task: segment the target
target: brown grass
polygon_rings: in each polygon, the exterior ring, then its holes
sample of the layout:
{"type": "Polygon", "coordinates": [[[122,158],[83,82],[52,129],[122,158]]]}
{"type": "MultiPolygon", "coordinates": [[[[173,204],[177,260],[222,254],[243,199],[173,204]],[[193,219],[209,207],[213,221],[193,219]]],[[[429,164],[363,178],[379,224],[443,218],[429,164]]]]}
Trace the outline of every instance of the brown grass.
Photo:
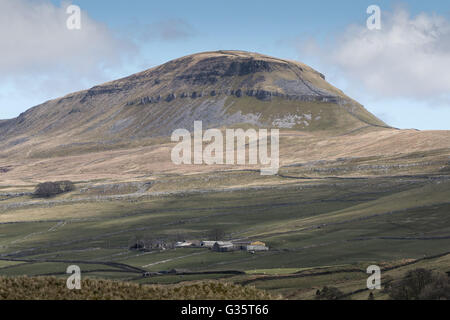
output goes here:
{"type": "Polygon", "coordinates": [[[103,280],[83,279],[81,286],[81,290],[71,290],[67,289],[65,280],[53,277],[38,277],[34,278],[26,277],[17,277],[13,278],[5,277],[0,277],[0,300],[255,300],[280,299],[266,292],[252,287],[244,287],[225,282],[211,281],[194,282],[177,285],[141,285],[132,283],[103,280]]]}
{"type": "MultiPolygon", "coordinates": [[[[151,177],[155,178],[159,175],[171,174],[202,173],[231,169],[235,170],[252,168],[252,166],[184,165],[178,166],[173,164],[170,159],[171,148],[176,144],[167,143],[156,146],[144,146],[72,155],[68,151],[66,156],[51,156],[39,159],[20,156],[0,159],[0,167],[11,166],[11,170],[0,174],[1,186],[8,186],[29,185],[33,187],[39,182],[53,180],[91,181],[100,179],[114,182],[147,180],[151,177]]],[[[341,158],[378,157],[373,162],[377,164],[397,163],[401,164],[406,162],[405,156],[415,153],[441,151],[437,154],[413,161],[440,162],[447,159],[450,148],[450,131],[430,131],[420,132],[412,130],[377,129],[367,129],[357,134],[350,134],[342,136],[330,136],[321,132],[310,133],[295,131],[282,131],[280,139],[280,159],[281,165],[319,160],[333,160],[341,158]]],[[[423,173],[429,173],[429,168],[416,168],[423,173]]],[[[258,169],[257,165],[252,169],[258,169]]]]}

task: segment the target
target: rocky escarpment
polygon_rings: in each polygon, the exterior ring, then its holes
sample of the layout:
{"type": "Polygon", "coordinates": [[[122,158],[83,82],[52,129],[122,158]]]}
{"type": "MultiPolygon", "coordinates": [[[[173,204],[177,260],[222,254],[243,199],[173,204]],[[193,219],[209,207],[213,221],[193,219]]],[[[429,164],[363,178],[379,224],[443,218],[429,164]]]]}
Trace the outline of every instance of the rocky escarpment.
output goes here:
{"type": "Polygon", "coordinates": [[[274,92],[263,90],[246,90],[238,89],[236,90],[226,90],[222,91],[216,90],[212,90],[209,92],[199,92],[195,91],[191,92],[171,93],[164,97],[160,95],[154,96],[145,96],[126,103],[127,106],[136,105],[142,105],[153,104],[163,102],[170,102],[178,98],[182,99],[187,98],[195,99],[208,96],[213,97],[224,95],[225,96],[231,96],[239,98],[245,96],[254,97],[259,100],[264,101],[270,101],[275,97],[291,100],[307,102],[320,102],[340,104],[344,104],[349,101],[334,95],[292,95],[282,93],[274,91],[274,92]]]}
{"type": "Polygon", "coordinates": [[[222,94],[235,97],[248,96],[264,101],[277,97],[301,101],[319,101],[337,103],[350,99],[340,95],[339,91],[332,92],[334,88],[323,88],[312,82],[324,82],[324,76],[308,67],[264,56],[247,54],[234,54],[230,52],[222,52],[201,59],[201,56],[190,56],[173,61],[161,66],[113,83],[93,88],[87,91],[83,98],[83,102],[94,96],[124,92],[129,92],[138,87],[145,87],[146,94],[126,102],[127,105],[146,104],[165,102],[170,102],[177,98],[198,98],[206,96],[217,96],[222,94]]]}

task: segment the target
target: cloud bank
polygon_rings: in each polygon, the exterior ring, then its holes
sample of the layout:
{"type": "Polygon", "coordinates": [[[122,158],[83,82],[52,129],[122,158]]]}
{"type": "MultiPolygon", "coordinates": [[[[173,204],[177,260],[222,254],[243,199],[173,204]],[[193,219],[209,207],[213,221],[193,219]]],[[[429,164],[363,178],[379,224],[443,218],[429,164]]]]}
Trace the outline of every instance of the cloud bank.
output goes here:
{"type": "Polygon", "coordinates": [[[72,3],[68,1],[58,6],[47,0],[0,0],[0,41],[1,45],[0,62],[0,119],[13,117],[32,106],[52,98],[76,91],[135,72],[145,44],[149,42],[163,41],[168,42],[187,40],[196,34],[196,30],[185,20],[177,18],[163,20],[147,24],[136,22],[131,33],[124,30],[111,30],[108,26],[93,19],[81,8],[81,30],[69,30],[66,23],[72,14],[65,12],[72,3]]]}
{"type": "Polygon", "coordinates": [[[65,12],[69,3],[58,7],[47,1],[13,0],[2,0],[0,8],[0,37],[2,45],[2,50],[0,62],[0,72],[2,76],[26,74],[33,72],[69,71],[79,75],[97,74],[107,68],[120,63],[124,53],[133,51],[132,44],[116,38],[106,26],[91,19],[86,12],[81,12],[82,30],[68,30],[66,22],[70,15],[65,12]]]}
{"type": "Polygon", "coordinates": [[[382,29],[370,31],[366,26],[351,26],[336,37],[334,41],[324,46],[319,45],[315,40],[301,47],[302,53],[318,58],[321,64],[327,65],[338,70],[349,82],[350,86],[363,87],[369,95],[387,98],[410,98],[429,101],[434,100],[443,100],[450,101],[450,21],[442,16],[423,13],[413,17],[404,9],[398,9],[392,13],[384,11],[381,12],[382,29]]]}
{"type": "Polygon", "coordinates": [[[0,86],[1,90],[8,93],[0,97],[0,118],[13,116],[17,113],[11,109],[20,108],[28,108],[33,105],[20,105],[27,102],[33,103],[40,103],[46,99],[91,86],[95,83],[109,79],[108,72],[112,69],[120,68],[126,59],[135,55],[137,51],[136,47],[132,42],[117,38],[114,33],[106,26],[90,18],[86,12],[81,11],[81,30],[68,30],[67,21],[71,15],[65,12],[70,3],[64,3],[60,6],[56,6],[47,0],[0,0],[0,41],[1,45],[0,64],[0,86]]]}

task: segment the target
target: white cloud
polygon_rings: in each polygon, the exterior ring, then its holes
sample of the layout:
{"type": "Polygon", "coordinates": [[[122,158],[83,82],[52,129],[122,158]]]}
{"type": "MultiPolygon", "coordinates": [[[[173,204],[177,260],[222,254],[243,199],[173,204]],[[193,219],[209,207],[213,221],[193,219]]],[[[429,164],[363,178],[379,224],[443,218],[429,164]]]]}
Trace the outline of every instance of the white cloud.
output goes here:
{"type": "Polygon", "coordinates": [[[382,30],[369,31],[366,26],[352,26],[337,36],[335,40],[325,46],[320,46],[315,41],[302,47],[302,52],[318,58],[321,64],[333,68],[346,78],[350,86],[361,86],[369,95],[387,98],[410,98],[429,101],[434,100],[444,100],[449,101],[450,95],[450,22],[442,16],[423,13],[413,17],[404,9],[398,9],[392,13],[382,10],[382,30]]]}
{"type": "Polygon", "coordinates": [[[68,70],[82,74],[90,71],[95,72],[120,62],[123,52],[132,49],[129,43],[125,43],[115,38],[110,30],[104,25],[93,20],[83,10],[81,15],[82,26],[81,30],[69,30],[65,24],[70,15],[65,12],[69,3],[63,4],[60,8],[47,1],[13,0],[2,0],[0,7],[0,31],[1,49],[0,70],[2,74],[9,73],[28,73],[34,71],[52,71],[68,70]]]}
{"type": "MultiPolygon", "coordinates": [[[[0,118],[4,115],[10,115],[17,112],[10,111],[12,106],[17,106],[17,102],[8,101],[8,97],[12,99],[22,94],[26,96],[37,91],[40,99],[51,98],[68,93],[109,79],[108,72],[119,69],[127,57],[132,57],[138,51],[133,43],[117,38],[113,32],[105,25],[94,20],[81,7],[81,30],[68,30],[66,22],[70,15],[65,12],[70,2],[64,3],[59,7],[54,5],[48,0],[0,0],[0,41],[1,45],[0,62],[0,88],[10,88],[15,94],[0,98],[0,118]]],[[[32,106],[27,104],[24,109],[32,106]]]]}

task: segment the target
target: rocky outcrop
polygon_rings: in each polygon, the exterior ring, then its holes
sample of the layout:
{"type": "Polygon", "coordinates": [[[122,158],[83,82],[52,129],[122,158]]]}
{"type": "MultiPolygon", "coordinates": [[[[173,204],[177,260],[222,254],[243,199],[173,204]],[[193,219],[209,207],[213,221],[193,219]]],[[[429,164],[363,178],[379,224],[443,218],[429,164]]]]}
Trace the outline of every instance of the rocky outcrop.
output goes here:
{"type": "Polygon", "coordinates": [[[166,102],[170,102],[174,100],[176,97],[176,95],[172,93],[168,95],[165,100],[166,102]]]}
{"type": "Polygon", "coordinates": [[[319,102],[339,104],[344,104],[346,100],[336,96],[314,95],[292,95],[262,90],[254,90],[239,89],[235,90],[225,90],[221,91],[213,90],[208,93],[199,92],[195,91],[191,93],[183,92],[179,94],[173,93],[168,94],[166,98],[163,101],[160,96],[153,97],[147,96],[130,101],[126,103],[126,106],[144,105],[160,103],[161,102],[171,102],[177,98],[182,99],[189,97],[192,99],[203,97],[214,97],[222,95],[240,98],[244,96],[253,97],[262,101],[270,101],[275,97],[296,101],[311,102],[319,102]]]}
{"type": "Polygon", "coordinates": [[[225,77],[234,77],[236,76],[241,77],[261,72],[270,72],[275,69],[275,65],[266,61],[252,58],[230,59],[225,56],[206,58],[185,71],[181,74],[176,76],[175,80],[184,82],[193,85],[213,85],[220,81],[225,77]]]}
{"type": "Polygon", "coordinates": [[[259,72],[269,72],[274,71],[275,65],[270,63],[266,61],[253,59],[246,59],[243,61],[235,61],[231,62],[223,76],[243,76],[259,72]]]}

